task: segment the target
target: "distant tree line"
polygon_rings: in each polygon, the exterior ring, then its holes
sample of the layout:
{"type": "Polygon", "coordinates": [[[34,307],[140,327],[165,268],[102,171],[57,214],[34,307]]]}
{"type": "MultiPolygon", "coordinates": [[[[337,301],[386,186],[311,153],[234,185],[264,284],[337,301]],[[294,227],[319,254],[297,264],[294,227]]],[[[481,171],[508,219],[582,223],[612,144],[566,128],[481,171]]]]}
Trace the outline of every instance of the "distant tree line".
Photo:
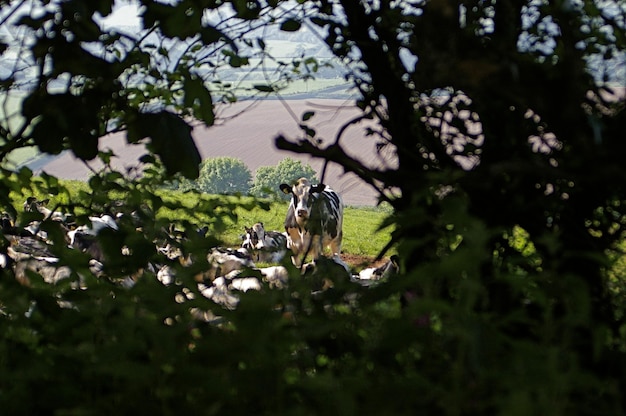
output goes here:
{"type": "Polygon", "coordinates": [[[246,164],[240,159],[233,157],[217,157],[204,160],[201,164],[199,177],[194,180],[188,179],[181,176],[167,184],[167,188],[185,191],[194,190],[211,194],[249,194],[258,197],[270,197],[276,195],[284,199],[286,197],[283,193],[277,192],[279,183],[290,183],[301,177],[306,177],[314,181],[316,180],[316,171],[309,165],[290,158],[285,158],[274,166],[262,166],[258,168],[254,176],[246,164]]]}

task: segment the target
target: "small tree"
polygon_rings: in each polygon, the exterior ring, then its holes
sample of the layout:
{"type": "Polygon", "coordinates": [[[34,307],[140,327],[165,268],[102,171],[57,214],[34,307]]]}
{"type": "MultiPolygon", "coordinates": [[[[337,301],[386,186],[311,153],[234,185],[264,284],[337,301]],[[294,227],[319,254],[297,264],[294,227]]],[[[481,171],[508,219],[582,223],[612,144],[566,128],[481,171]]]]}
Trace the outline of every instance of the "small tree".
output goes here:
{"type": "Polygon", "coordinates": [[[265,197],[273,194],[277,194],[286,199],[285,195],[276,191],[281,183],[290,183],[302,177],[306,177],[313,182],[316,180],[316,171],[308,164],[304,165],[301,161],[295,160],[291,158],[285,158],[275,166],[263,166],[258,168],[256,172],[254,182],[252,187],[250,193],[258,197],[265,197]]]}
{"type": "Polygon", "coordinates": [[[196,189],[206,193],[219,194],[248,193],[250,189],[252,178],[251,172],[242,160],[230,157],[216,157],[218,158],[209,159],[202,162],[199,177],[196,183],[196,189]]]}

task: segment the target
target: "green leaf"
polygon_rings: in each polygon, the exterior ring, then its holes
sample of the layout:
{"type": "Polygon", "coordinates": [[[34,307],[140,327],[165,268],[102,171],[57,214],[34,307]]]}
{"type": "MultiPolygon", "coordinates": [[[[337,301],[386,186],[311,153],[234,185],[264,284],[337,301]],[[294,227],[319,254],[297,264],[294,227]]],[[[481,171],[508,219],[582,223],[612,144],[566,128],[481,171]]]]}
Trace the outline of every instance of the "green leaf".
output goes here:
{"type": "Polygon", "coordinates": [[[233,68],[237,68],[248,64],[249,62],[248,58],[246,57],[242,57],[238,55],[235,55],[230,57],[229,61],[229,65],[233,67],[233,68]]]}
{"type": "Polygon", "coordinates": [[[313,129],[305,125],[300,125],[300,127],[305,133],[308,137],[314,138],[316,135],[316,130],[313,129]]]}
{"type": "Polygon", "coordinates": [[[217,42],[224,41],[229,44],[232,48],[236,49],[236,45],[231,38],[218,29],[212,26],[209,26],[201,28],[200,35],[203,45],[209,45],[217,42]]]}
{"type": "Polygon", "coordinates": [[[319,64],[316,58],[312,57],[308,57],[310,58],[305,59],[304,63],[309,71],[316,72],[317,72],[319,68],[319,64]]]}
{"type": "Polygon", "coordinates": [[[40,151],[49,154],[58,154],[64,149],[63,142],[63,135],[55,134],[59,130],[55,122],[47,118],[40,118],[34,126],[31,135],[40,151]]]}
{"type": "Polygon", "coordinates": [[[98,154],[98,143],[101,132],[98,113],[102,105],[102,97],[99,92],[88,92],[78,97],[70,93],[58,94],[43,94],[39,92],[34,92],[23,101],[22,112],[27,119],[33,120],[34,125],[31,135],[34,141],[42,152],[57,154],[66,149],[71,149],[78,158],[85,160],[93,160],[98,154]]]}
{"type": "Polygon", "coordinates": [[[144,23],[145,27],[150,27],[157,25],[165,36],[173,38],[186,39],[196,36],[203,29],[201,19],[202,13],[198,10],[188,5],[186,1],[178,4],[170,5],[154,3],[147,7],[143,15],[144,23]]]}
{"type": "Polygon", "coordinates": [[[274,88],[272,86],[263,84],[259,84],[252,86],[257,90],[263,92],[273,92],[274,90],[274,88]]]}
{"type": "Polygon", "coordinates": [[[307,121],[312,118],[315,114],[315,112],[311,111],[307,111],[309,112],[305,112],[302,117],[302,121],[307,121]]]}
{"type": "Polygon", "coordinates": [[[288,19],[281,24],[280,29],[283,31],[290,32],[294,32],[299,30],[301,26],[300,22],[294,19],[288,19]]]}
{"type": "Polygon", "coordinates": [[[95,158],[98,154],[98,148],[99,138],[96,136],[88,134],[81,135],[79,134],[70,134],[68,137],[69,143],[74,154],[79,158],[83,160],[91,160],[95,158]]]}
{"type": "Polygon", "coordinates": [[[201,157],[191,134],[192,128],[182,119],[176,115],[165,111],[157,113],[138,113],[134,122],[129,125],[127,141],[134,144],[143,138],[150,137],[150,142],[147,146],[149,150],[159,156],[168,174],[173,175],[179,172],[184,176],[190,179],[198,178],[201,157]]]}
{"type": "Polygon", "coordinates": [[[223,51],[222,49],[222,54],[228,57],[229,57],[229,65],[230,65],[235,68],[245,65],[249,64],[249,59],[246,57],[239,56],[236,51],[225,49],[223,51]]]}
{"type": "Polygon", "coordinates": [[[261,7],[258,1],[242,0],[234,0],[230,3],[237,13],[237,17],[242,19],[249,20],[254,19],[258,17],[261,10],[261,7]]]}
{"type": "Polygon", "coordinates": [[[184,79],[184,87],[185,95],[184,102],[186,107],[194,109],[192,110],[196,118],[200,119],[208,125],[212,125],[214,122],[213,104],[211,94],[199,77],[191,75],[184,79]]]}

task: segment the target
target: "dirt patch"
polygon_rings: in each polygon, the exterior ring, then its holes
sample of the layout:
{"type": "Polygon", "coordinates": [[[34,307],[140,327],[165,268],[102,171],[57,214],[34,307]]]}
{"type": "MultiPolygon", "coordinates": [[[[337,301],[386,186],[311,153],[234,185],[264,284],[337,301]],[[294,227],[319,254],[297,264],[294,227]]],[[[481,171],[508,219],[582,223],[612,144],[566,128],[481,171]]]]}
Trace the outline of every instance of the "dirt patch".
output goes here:
{"type": "Polygon", "coordinates": [[[366,268],[374,267],[378,267],[386,263],[388,259],[383,258],[383,259],[376,261],[375,256],[357,255],[359,254],[342,253],[340,256],[342,260],[350,266],[354,270],[359,271],[366,268]]]}

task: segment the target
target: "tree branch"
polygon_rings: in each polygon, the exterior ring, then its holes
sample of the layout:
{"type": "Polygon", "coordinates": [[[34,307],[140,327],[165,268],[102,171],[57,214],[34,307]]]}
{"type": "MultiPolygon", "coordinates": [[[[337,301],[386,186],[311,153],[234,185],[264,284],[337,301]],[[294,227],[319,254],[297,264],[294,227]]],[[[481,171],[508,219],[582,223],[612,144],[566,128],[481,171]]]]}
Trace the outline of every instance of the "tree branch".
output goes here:
{"type": "Polygon", "coordinates": [[[306,140],[300,140],[296,142],[291,141],[281,134],[275,138],[275,144],[278,149],[285,150],[300,154],[307,154],[314,157],[337,163],[344,168],[344,172],[350,172],[355,174],[379,193],[382,200],[389,202],[391,201],[384,193],[384,187],[379,182],[386,183],[390,182],[390,172],[382,171],[368,168],[359,161],[348,155],[338,143],[335,143],[323,148],[318,147],[306,140]]]}

